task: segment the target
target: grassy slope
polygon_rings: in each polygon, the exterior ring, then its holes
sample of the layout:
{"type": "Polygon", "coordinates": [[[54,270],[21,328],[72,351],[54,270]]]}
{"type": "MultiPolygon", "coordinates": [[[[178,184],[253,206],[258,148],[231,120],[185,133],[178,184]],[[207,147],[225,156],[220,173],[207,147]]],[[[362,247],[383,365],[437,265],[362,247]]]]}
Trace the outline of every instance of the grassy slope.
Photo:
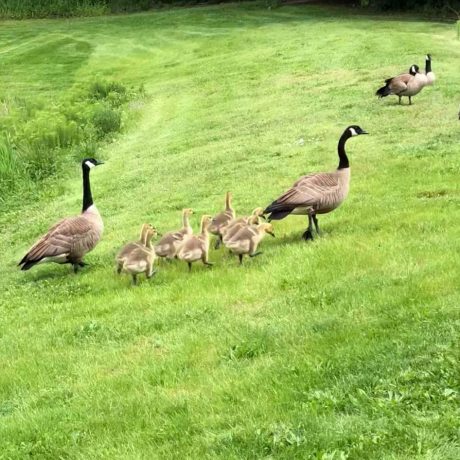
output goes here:
{"type": "Polygon", "coordinates": [[[108,162],[93,173],[94,196],[107,224],[104,239],[88,259],[93,266],[75,278],[67,267],[45,266],[25,274],[17,271],[14,264],[28,247],[54,220],[80,209],[81,185],[77,166],[69,181],[55,187],[60,198],[25,204],[21,211],[3,213],[0,218],[2,266],[0,309],[0,458],[163,458],[258,458],[450,459],[459,458],[458,309],[459,223],[458,152],[458,62],[460,51],[453,28],[440,24],[350,17],[340,11],[298,6],[271,11],[229,6],[84,20],[2,23],[0,52],[5,63],[0,79],[15,94],[54,96],[74,83],[96,74],[146,86],[151,97],[140,109],[139,123],[101,154],[108,162]],[[348,142],[353,173],[350,197],[340,210],[320,220],[326,236],[310,245],[298,240],[306,224],[302,218],[290,217],[276,226],[278,238],[263,241],[264,255],[239,267],[223,253],[211,253],[216,265],[211,271],[197,265],[190,276],[179,262],[163,268],[156,278],[134,289],[113,273],[113,255],[123,242],[136,236],[140,224],[147,219],[164,231],[179,225],[181,207],[192,206],[198,214],[220,210],[225,190],[233,190],[238,213],[269,202],[303,172],[334,168],[336,142],[344,127],[356,122],[372,134],[348,142]],[[415,98],[413,107],[398,107],[396,99],[376,100],[372,94],[383,78],[422,60],[426,50],[433,54],[438,83],[415,98]]]}

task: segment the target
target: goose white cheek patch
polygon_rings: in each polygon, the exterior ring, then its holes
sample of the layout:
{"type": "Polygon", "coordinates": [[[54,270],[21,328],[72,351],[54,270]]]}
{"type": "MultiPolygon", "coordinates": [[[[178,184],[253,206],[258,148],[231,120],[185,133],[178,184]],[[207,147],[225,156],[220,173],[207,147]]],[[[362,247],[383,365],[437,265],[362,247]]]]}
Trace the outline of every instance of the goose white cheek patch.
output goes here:
{"type": "Polygon", "coordinates": [[[357,134],[356,130],[354,128],[350,128],[350,131],[352,136],[356,136],[357,134]]]}
{"type": "Polygon", "coordinates": [[[95,166],[92,162],[88,161],[85,162],[85,163],[90,169],[95,167],[95,166]]]}

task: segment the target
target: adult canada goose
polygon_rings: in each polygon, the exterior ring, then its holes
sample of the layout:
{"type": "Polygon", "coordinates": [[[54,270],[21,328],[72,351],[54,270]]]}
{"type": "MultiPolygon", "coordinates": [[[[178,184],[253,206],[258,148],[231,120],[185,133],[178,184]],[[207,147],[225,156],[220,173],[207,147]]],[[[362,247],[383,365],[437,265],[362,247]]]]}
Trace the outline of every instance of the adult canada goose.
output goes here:
{"type": "Polygon", "coordinates": [[[350,172],[349,161],[345,151],[345,143],[351,137],[368,133],[355,124],[346,128],[339,140],[338,147],[339,164],[337,169],[333,172],[309,174],[298,179],[293,186],[265,209],[264,214],[270,213],[269,220],[280,220],[290,214],[307,215],[309,224],[302,237],[307,240],[313,239],[313,221],[319,235],[319,228],[317,214],[325,214],[337,208],[346,198],[349,190],[350,172]]]}
{"type": "Polygon", "coordinates": [[[193,234],[193,229],[190,224],[189,218],[193,213],[193,209],[187,208],[182,210],[182,215],[183,227],[179,230],[166,233],[158,242],[155,246],[155,252],[158,257],[163,257],[169,259],[173,259],[176,255],[177,251],[185,237],[193,234]]]}
{"type": "Polygon", "coordinates": [[[430,54],[427,54],[425,60],[425,73],[427,81],[426,80],[426,85],[431,85],[435,82],[436,78],[434,72],[432,71],[431,64],[432,59],[430,54]]]}
{"type": "Polygon", "coordinates": [[[63,264],[68,263],[72,264],[75,273],[82,267],[86,265],[83,261],[83,257],[96,246],[103,232],[103,221],[93,201],[90,184],[90,170],[94,167],[104,163],[93,158],[87,158],[82,161],[83,193],[83,199],[82,214],[64,219],[55,224],[46,234],[39,239],[18,264],[22,270],[27,270],[39,263],[52,262],[63,264]]]}
{"type": "Polygon", "coordinates": [[[225,244],[228,249],[239,257],[240,264],[242,264],[244,254],[254,257],[261,254],[263,252],[257,250],[259,243],[267,233],[268,234],[275,236],[272,224],[268,223],[264,223],[257,225],[249,225],[242,228],[229,240],[227,240],[225,244]]]}
{"type": "MultiPolygon", "coordinates": [[[[260,217],[264,216],[257,214],[252,214],[251,216],[244,218],[235,219],[238,221],[230,224],[222,229],[222,240],[225,245],[235,235],[243,228],[249,225],[256,225],[260,224],[260,217]]],[[[264,208],[257,208],[260,209],[262,213],[264,208]]]]}
{"type": "Polygon", "coordinates": [[[232,206],[232,196],[231,192],[227,192],[225,202],[225,210],[213,217],[211,223],[209,227],[209,232],[217,236],[215,247],[216,250],[220,247],[222,240],[221,229],[226,226],[229,222],[235,218],[235,212],[232,206]]]}
{"type": "Polygon", "coordinates": [[[125,261],[130,253],[135,249],[141,246],[146,246],[146,238],[148,230],[154,228],[150,224],[144,223],[141,228],[141,231],[139,241],[131,242],[126,244],[119,252],[116,257],[117,267],[117,273],[120,274],[122,270],[125,261]]]}
{"type": "Polygon", "coordinates": [[[128,255],[124,261],[123,266],[123,271],[132,275],[132,284],[137,285],[137,276],[140,274],[145,273],[147,278],[151,278],[156,273],[153,268],[153,266],[156,256],[154,249],[151,244],[151,239],[157,235],[157,230],[151,227],[147,229],[145,237],[145,245],[139,246],[133,249],[128,255]]]}
{"type": "Polygon", "coordinates": [[[385,80],[386,85],[376,90],[376,95],[381,98],[391,95],[397,95],[399,98],[399,104],[401,104],[401,99],[404,95],[409,98],[409,105],[412,104],[411,98],[420,92],[426,84],[427,81],[426,76],[421,74],[417,65],[412,65],[410,68],[409,73],[402,74],[385,80]]]}
{"type": "Polygon", "coordinates": [[[185,238],[177,253],[178,258],[187,262],[190,271],[191,271],[192,263],[196,261],[201,260],[205,265],[210,266],[214,264],[208,261],[209,247],[209,237],[208,228],[211,222],[211,216],[203,215],[201,221],[201,233],[197,235],[192,235],[185,238]]]}

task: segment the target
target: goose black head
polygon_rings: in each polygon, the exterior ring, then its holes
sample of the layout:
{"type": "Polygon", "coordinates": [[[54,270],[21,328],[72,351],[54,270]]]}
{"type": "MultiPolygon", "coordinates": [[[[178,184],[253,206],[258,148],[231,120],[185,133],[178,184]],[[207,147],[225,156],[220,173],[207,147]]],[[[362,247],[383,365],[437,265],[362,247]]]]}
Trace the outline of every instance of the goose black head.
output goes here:
{"type": "Polygon", "coordinates": [[[418,73],[419,73],[419,66],[414,64],[410,68],[409,73],[414,76],[418,73]]]}
{"type": "Polygon", "coordinates": [[[348,127],[346,131],[348,131],[350,137],[364,134],[368,134],[368,132],[367,132],[357,125],[352,125],[348,127]]]}
{"type": "Polygon", "coordinates": [[[104,162],[98,160],[93,158],[86,158],[82,160],[82,168],[85,169],[89,170],[99,165],[104,164],[104,162]]]}

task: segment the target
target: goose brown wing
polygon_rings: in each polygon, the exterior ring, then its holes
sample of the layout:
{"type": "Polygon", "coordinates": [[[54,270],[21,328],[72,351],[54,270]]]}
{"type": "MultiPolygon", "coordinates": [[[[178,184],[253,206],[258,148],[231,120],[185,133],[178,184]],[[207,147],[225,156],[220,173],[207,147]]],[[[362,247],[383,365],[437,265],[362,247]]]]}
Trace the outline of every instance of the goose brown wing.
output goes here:
{"type": "Polygon", "coordinates": [[[75,217],[67,218],[59,222],[50,229],[29,251],[20,262],[20,265],[27,262],[36,262],[46,257],[53,257],[61,255],[70,254],[75,252],[82,255],[94,247],[98,240],[99,234],[94,228],[90,221],[81,215],[75,217]]]}
{"type": "Polygon", "coordinates": [[[409,74],[402,74],[398,76],[388,80],[386,82],[390,87],[393,92],[398,93],[407,89],[407,85],[413,76],[409,74]]]}
{"type": "Polygon", "coordinates": [[[330,193],[339,186],[338,178],[336,174],[332,173],[319,173],[304,176],[294,183],[292,187],[271,204],[265,211],[265,213],[291,211],[298,207],[302,207],[315,206],[325,194],[330,193]]]}

